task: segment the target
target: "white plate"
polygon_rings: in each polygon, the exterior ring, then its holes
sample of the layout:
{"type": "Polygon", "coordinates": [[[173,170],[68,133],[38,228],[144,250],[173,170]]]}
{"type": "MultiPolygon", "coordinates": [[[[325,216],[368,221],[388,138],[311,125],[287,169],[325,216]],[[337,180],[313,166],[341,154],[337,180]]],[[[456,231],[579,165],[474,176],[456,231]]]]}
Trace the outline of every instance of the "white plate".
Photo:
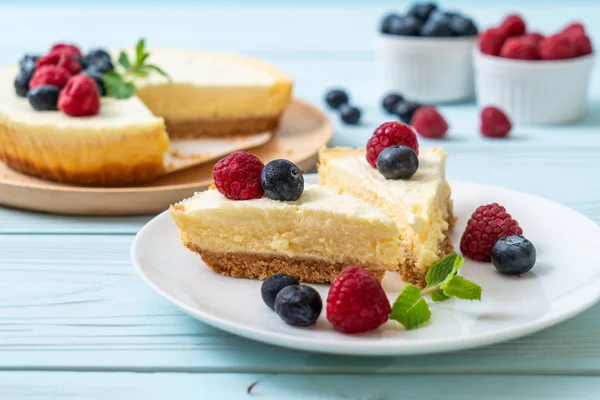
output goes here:
{"type": "MultiPolygon", "coordinates": [[[[459,273],[483,286],[482,302],[454,300],[432,305],[432,319],[426,326],[407,332],[392,320],[377,330],[366,334],[348,335],[335,332],[326,319],[324,310],[315,326],[305,328],[287,325],[263,303],[260,294],[261,281],[223,277],[208,269],[200,257],[181,246],[175,225],[166,211],[153,219],[136,236],[131,249],[132,262],[144,281],[160,295],[186,313],[206,323],[234,334],[275,345],[318,352],[359,355],[401,355],[431,353],[471,348],[513,339],[552,326],[585,310],[600,298],[600,227],[584,216],[562,205],[531,195],[510,190],[467,182],[451,181],[456,215],[459,220],[451,237],[456,249],[467,219],[478,205],[494,202],[502,204],[518,220],[526,235],[536,246],[538,257],[535,269],[520,277],[501,276],[490,264],[466,260],[459,273]]],[[[384,286],[391,302],[395,299],[403,284],[392,275],[385,278],[384,286]]],[[[315,285],[325,302],[328,285],[315,285]]],[[[307,175],[307,181],[317,182],[316,176],[307,175]]]]}

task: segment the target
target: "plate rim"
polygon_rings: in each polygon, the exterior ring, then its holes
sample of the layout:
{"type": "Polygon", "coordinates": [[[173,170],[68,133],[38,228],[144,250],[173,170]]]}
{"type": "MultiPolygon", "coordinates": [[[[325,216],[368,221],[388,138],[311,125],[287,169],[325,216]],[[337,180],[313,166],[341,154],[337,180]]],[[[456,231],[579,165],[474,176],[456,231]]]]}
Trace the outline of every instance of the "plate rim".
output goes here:
{"type": "MultiPolygon", "coordinates": [[[[278,347],[323,354],[355,356],[401,356],[446,353],[492,345],[520,338],[546,329],[568,320],[592,307],[600,301],[600,284],[593,294],[561,314],[516,326],[497,330],[491,333],[472,335],[459,339],[455,338],[434,340],[411,340],[407,346],[395,344],[389,345],[385,339],[375,343],[362,344],[354,342],[341,342],[334,339],[321,340],[317,343],[310,337],[298,337],[262,330],[226,320],[222,320],[198,309],[193,308],[181,302],[156,285],[145,273],[136,256],[136,249],[140,246],[141,238],[151,225],[160,223],[161,219],[168,218],[168,210],[164,210],[146,223],[135,236],[130,247],[130,259],[137,274],[152,290],[169,303],[191,317],[216,328],[234,335],[278,347]]],[[[600,229],[600,225],[582,213],[556,201],[522,191],[469,181],[448,179],[451,186],[458,184],[476,185],[484,189],[504,190],[510,193],[526,196],[535,201],[545,201],[566,211],[577,214],[600,229]]],[[[587,282],[585,286],[600,281],[596,273],[596,278],[587,282]]],[[[574,294],[574,292],[561,298],[560,302],[574,294]]],[[[318,179],[317,174],[306,174],[306,177],[313,176],[318,179]]]]}

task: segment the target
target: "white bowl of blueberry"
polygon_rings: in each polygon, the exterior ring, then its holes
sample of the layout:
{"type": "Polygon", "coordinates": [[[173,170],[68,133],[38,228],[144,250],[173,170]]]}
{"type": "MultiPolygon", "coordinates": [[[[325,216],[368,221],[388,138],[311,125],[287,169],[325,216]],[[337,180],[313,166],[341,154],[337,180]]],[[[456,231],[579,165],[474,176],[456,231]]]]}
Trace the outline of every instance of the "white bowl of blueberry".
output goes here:
{"type": "Polygon", "coordinates": [[[468,100],[474,97],[473,69],[472,64],[472,51],[477,40],[478,28],[472,19],[460,13],[440,10],[435,3],[415,3],[404,16],[396,13],[388,14],[382,19],[376,45],[376,57],[380,89],[382,93],[398,92],[415,101],[431,103],[440,102],[452,102],[468,100]]]}

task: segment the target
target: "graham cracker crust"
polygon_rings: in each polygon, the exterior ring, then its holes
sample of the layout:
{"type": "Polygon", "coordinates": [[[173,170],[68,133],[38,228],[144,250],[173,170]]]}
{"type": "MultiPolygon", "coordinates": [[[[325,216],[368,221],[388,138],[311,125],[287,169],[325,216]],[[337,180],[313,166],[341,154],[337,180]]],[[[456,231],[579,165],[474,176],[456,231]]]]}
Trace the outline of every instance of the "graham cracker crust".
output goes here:
{"type": "Polygon", "coordinates": [[[380,267],[358,263],[350,260],[342,262],[338,262],[319,258],[307,257],[292,257],[285,255],[279,255],[255,253],[244,253],[222,252],[205,250],[191,243],[184,245],[190,250],[199,254],[207,266],[219,274],[232,277],[264,280],[271,275],[277,273],[285,273],[296,277],[301,281],[311,283],[331,283],[335,278],[345,267],[352,265],[367,269],[375,275],[380,281],[386,271],[380,267]]]}
{"type": "Polygon", "coordinates": [[[190,120],[177,120],[165,119],[166,128],[170,138],[189,138],[210,137],[214,138],[254,134],[277,129],[279,126],[281,114],[276,115],[262,116],[253,117],[223,119],[217,118],[206,118],[190,120]]]}

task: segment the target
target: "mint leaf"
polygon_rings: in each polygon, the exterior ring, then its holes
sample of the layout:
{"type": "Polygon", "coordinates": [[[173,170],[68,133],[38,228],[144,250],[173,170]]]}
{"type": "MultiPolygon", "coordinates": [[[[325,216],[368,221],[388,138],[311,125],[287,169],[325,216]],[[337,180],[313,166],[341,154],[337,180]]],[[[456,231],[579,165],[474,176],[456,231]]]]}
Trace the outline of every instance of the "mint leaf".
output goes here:
{"type": "Polygon", "coordinates": [[[132,74],[140,77],[144,77],[148,76],[150,72],[147,67],[148,66],[142,65],[137,65],[139,66],[135,66],[132,71],[132,74]]]}
{"type": "Polygon", "coordinates": [[[438,289],[431,293],[431,299],[434,301],[438,302],[442,302],[447,300],[451,297],[446,296],[443,291],[442,289],[438,289]]]}
{"type": "Polygon", "coordinates": [[[414,329],[426,322],[430,320],[431,314],[429,307],[425,301],[421,296],[421,290],[417,287],[411,284],[407,284],[397,298],[393,305],[390,318],[399,322],[408,330],[414,329]]]}
{"type": "Polygon", "coordinates": [[[171,81],[171,79],[169,75],[162,69],[159,67],[155,65],[150,64],[146,64],[145,67],[151,70],[153,70],[165,77],[170,81],[171,81]]]}
{"type": "Polygon", "coordinates": [[[454,252],[453,252],[435,263],[435,264],[431,266],[426,275],[427,288],[438,285],[456,275],[457,272],[463,262],[463,257],[454,252]]]}
{"type": "Polygon", "coordinates": [[[142,65],[144,60],[144,55],[146,59],[148,54],[145,51],[145,38],[140,38],[136,45],[136,66],[138,66],[142,65]]]}
{"type": "Polygon", "coordinates": [[[124,51],[121,51],[118,59],[118,63],[126,70],[129,70],[131,67],[131,63],[127,55],[124,51]]]}
{"type": "Polygon", "coordinates": [[[110,71],[103,75],[103,82],[105,86],[107,96],[119,99],[126,99],[134,95],[136,91],[136,87],[131,83],[124,80],[118,73],[114,71],[110,71]]]}
{"type": "Polygon", "coordinates": [[[482,289],[479,285],[460,276],[454,276],[446,282],[440,285],[443,291],[444,295],[451,297],[456,297],[460,299],[469,300],[481,300],[481,295],[482,289]]]}

